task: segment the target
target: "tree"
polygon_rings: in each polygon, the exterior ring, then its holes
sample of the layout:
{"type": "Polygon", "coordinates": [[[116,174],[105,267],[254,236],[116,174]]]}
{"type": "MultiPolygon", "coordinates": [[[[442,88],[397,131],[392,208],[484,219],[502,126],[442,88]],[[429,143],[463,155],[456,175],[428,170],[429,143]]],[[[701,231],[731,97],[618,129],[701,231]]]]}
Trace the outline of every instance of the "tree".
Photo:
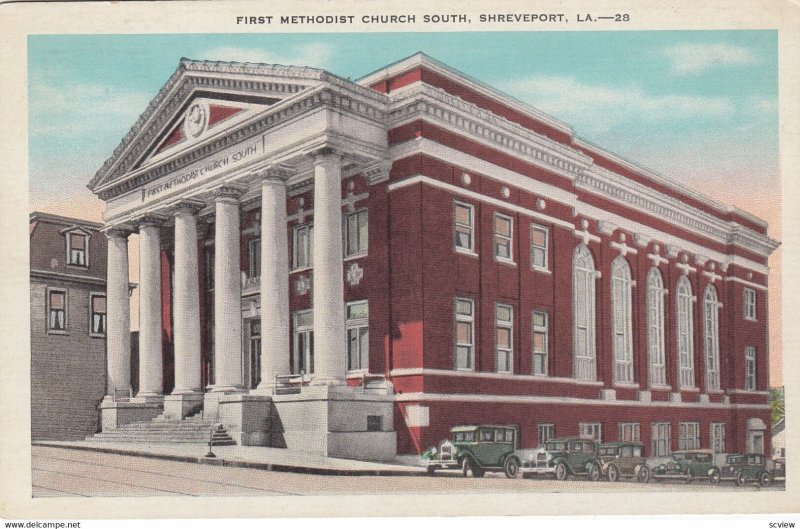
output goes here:
{"type": "Polygon", "coordinates": [[[771,388],[769,398],[771,422],[774,426],[778,421],[784,417],[784,397],[783,388],[771,388]]]}

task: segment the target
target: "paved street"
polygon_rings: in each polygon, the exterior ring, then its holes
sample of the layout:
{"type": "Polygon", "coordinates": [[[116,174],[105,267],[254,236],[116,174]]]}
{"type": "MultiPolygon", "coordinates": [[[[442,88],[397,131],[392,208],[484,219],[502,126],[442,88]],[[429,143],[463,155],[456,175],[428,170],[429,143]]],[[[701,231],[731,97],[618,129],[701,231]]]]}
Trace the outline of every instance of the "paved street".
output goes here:
{"type": "MultiPolygon", "coordinates": [[[[488,474],[484,479],[464,478],[457,473],[442,473],[434,477],[331,476],[216,466],[68,449],[34,446],[32,462],[33,497],[68,496],[156,496],[162,495],[211,496],[324,495],[339,494],[394,494],[399,493],[420,494],[460,492],[464,493],[572,492],[710,491],[755,492],[762,489],[751,484],[740,489],[730,482],[715,487],[708,484],[652,483],[644,485],[633,482],[593,483],[580,480],[561,482],[546,478],[508,480],[501,474],[488,474]]],[[[781,484],[774,485],[766,490],[784,490],[781,484]]]]}

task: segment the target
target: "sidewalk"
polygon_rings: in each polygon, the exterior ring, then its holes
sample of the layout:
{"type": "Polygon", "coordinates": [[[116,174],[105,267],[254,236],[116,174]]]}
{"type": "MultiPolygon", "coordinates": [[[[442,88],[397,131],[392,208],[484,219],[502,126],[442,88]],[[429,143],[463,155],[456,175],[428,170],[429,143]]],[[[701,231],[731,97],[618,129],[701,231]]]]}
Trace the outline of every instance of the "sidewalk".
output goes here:
{"type": "Polygon", "coordinates": [[[128,443],[85,441],[34,441],[33,445],[38,446],[98,452],[204,464],[323,475],[378,476],[418,476],[425,475],[425,469],[400,463],[369,462],[326,457],[319,455],[276,448],[241,446],[213,446],[214,458],[204,457],[208,452],[208,444],[179,443],[163,444],[128,443]]]}

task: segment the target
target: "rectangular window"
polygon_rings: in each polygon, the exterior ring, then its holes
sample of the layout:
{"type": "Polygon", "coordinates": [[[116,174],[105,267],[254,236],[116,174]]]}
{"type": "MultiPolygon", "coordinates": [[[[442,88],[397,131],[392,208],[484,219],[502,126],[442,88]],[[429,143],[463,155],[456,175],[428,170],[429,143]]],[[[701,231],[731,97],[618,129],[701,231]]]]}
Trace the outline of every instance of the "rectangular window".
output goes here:
{"type": "Polygon", "coordinates": [[[586,439],[592,439],[602,443],[602,423],[579,423],[579,437],[586,439]]]}
{"type": "Polygon", "coordinates": [[[68,264],[78,266],[87,266],[87,246],[88,238],[86,235],[79,233],[68,233],[68,264]]]}
{"type": "Polygon", "coordinates": [[[548,270],[548,228],[534,224],[531,224],[531,261],[533,269],[548,270]]]}
{"type": "Polygon", "coordinates": [[[619,423],[619,441],[640,442],[640,423],[619,423]]]}
{"type": "Polygon", "coordinates": [[[756,348],[752,346],[745,346],[745,390],[756,391],[756,348]]]}
{"type": "Polygon", "coordinates": [[[368,319],[369,313],[367,301],[359,301],[346,304],[346,322],[347,344],[348,366],[348,371],[364,370],[368,370],[369,346],[369,334],[368,319]]]}
{"type": "Polygon", "coordinates": [[[551,439],[555,438],[555,425],[551,423],[545,424],[537,424],[538,436],[538,446],[543,446],[545,442],[551,439]]]}
{"type": "Polygon", "coordinates": [[[688,450],[701,448],[699,440],[700,434],[700,427],[699,422],[680,422],[679,443],[679,450],[688,450]]]}
{"type": "Polygon", "coordinates": [[[66,297],[67,295],[65,290],[47,289],[47,327],[48,331],[52,331],[61,332],[66,331],[67,321],[67,314],[66,310],[67,302],[66,297]]]}
{"type": "Polygon", "coordinates": [[[261,243],[260,239],[253,239],[248,242],[248,277],[253,278],[260,277],[261,255],[261,243]]]}
{"type": "Polygon", "coordinates": [[[725,423],[711,423],[711,447],[714,453],[725,453],[725,423]]]}
{"type": "Polygon", "coordinates": [[[474,303],[471,299],[455,298],[455,305],[456,334],[455,343],[455,368],[458,370],[474,370],[474,303]]]}
{"type": "Polygon", "coordinates": [[[91,311],[90,318],[90,334],[100,336],[106,335],[106,296],[101,294],[92,294],[90,298],[90,307],[91,311]]]}
{"type": "Polygon", "coordinates": [[[549,327],[548,312],[533,311],[533,374],[546,376],[548,373],[548,332],[549,327]]]}
{"type": "Polygon", "coordinates": [[[744,294],[744,318],[747,320],[756,320],[756,291],[752,289],[748,288],[744,288],[743,292],[744,294]]]}
{"type": "Polygon", "coordinates": [[[345,226],[344,233],[344,245],[345,257],[349,257],[365,255],[368,250],[368,217],[367,210],[363,210],[346,215],[344,219],[345,226]]]}
{"type": "Polygon", "coordinates": [[[293,230],[292,245],[292,265],[293,269],[305,268],[312,266],[313,262],[312,256],[313,254],[313,224],[302,224],[304,225],[295,226],[293,230]]]}
{"type": "Polygon", "coordinates": [[[499,373],[511,373],[513,370],[513,307],[508,305],[501,304],[497,304],[495,312],[496,340],[496,371],[499,373]]]}
{"type": "Polygon", "coordinates": [[[513,242],[513,219],[505,215],[499,213],[495,213],[494,218],[494,255],[497,260],[509,262],[513,262],[512,244],[513,242]]]}
{"type": "Polygon", "coordinates": [[[660,457],[667,456],[671,453],[670,440],[671,429],[669,423],[652,423],[651,442],[651,455],[654,457],[660,457]]]}
{"type": "Polygon", "coordinates": [[[454,243],[456,250],[461,250],[469,252],[474,252],[474,206],[459,202],[454,202],[454,243]]]}
{"type": "Polygon", "coordinates": [[[314,374],[314,343],[313,320],[313,313],[310,309],[305,311],[299,311],[294,314],[294,354],[292,368],[294,374],[314,374]]]}

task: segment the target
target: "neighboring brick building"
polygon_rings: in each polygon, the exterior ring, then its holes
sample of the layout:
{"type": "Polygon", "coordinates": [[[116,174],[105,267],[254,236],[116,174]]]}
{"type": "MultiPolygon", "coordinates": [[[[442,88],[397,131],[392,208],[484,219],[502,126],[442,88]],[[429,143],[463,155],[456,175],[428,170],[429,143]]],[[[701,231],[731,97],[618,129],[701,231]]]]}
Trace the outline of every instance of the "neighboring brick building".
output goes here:
{"type": "Polygon", "coordinates": [[[31,315],[31,411],[33,440],[81,439],[96,432],[99,424],[98,406],[105,393],[106,381],[105,337],[106,333],[106,283],[105,279],[107,246],[106,237],[99,230],[101,224],[34,211],[30,216],[30,293],[31,315]]]}
{"type": "MultiPolygon", "coordinates": [[[[244,391],[225,405],[252,410],[272,399],[284,427],[296,418],[292,403],[328,402],[328,413],[310,408],[298,427],[367,447],[374,432],[397,431],[397,453],[414,454],[446,437],[451,426],[467,423],[518,424],[523,447],[537,446],[545,437],[575,435],[643,441],[650,456],[681,448],[710,447],[719,452],[768,451],[768,257],[777,246],[762,220],[639,167],[576,137],[569,126],[420,53],[353,82],[313,68],[184,60],[89,186],[106,203],[109,232],[109,296],[122,297],[127,279],[126,237],[138,229],[144,275],[140,285],[140,405],[162,402],[168,415],[179,418],[244,391]],[[354,389],[350,411],[338,407],[344,393],[326,393],[318,387],[360,385],[365,374],[386,380],[390,418],[357,408],[365,397],[354,389]],[[274,394],[277,380],[302,372],[309,383],[297,397],[274,394]]],[[[113,389],[129,389],[126,304],[110,304],[109,375],[113,389]]],[[[230,428],[242,428],[241,415],[230,428]]]]}

